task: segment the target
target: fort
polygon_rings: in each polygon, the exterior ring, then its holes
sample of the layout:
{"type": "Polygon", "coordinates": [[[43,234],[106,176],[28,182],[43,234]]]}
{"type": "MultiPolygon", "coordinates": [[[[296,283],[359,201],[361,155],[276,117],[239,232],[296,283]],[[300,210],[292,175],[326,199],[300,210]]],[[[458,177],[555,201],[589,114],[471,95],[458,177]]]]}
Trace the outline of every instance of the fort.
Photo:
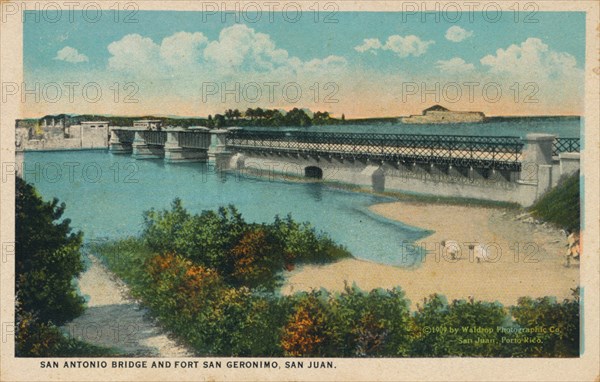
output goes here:
{"type": "Polygon", "coordinates": [[[106,149],[108,145],[110,123],[105,121],[87,121],[71,124],[67,117],[58,118],[50,117],[46,117],[38,121],[29,121],[17,120],[15,137],[17,150],[63,150],[86,149],[106,149]]]}
{"type": "Polygon", "coordinates": [[[436,124],[459,123],[475,123],[484,122],[486,118],[483,112],[452,111],[440,105],[435,105],[423,110],[422,115],[413,115],[401,118],[401,122],[407,124],[436,124]]]}

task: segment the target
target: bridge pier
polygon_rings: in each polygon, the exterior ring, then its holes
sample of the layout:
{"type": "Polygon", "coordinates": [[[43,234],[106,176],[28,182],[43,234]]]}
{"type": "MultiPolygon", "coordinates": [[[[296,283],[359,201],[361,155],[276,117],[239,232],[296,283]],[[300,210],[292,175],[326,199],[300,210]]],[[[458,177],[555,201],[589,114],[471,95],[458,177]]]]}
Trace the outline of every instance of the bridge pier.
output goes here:
{"type": "Polygon", "coordinates": [[[147,142],[147,134],[152,133],[161,133],[157,131],[135,131],[135,136],[132,145],[132,156],[136,159],[156,159],[163,158],[165,154],[164,146],[147,142]]]}
{"type": "Polygon", "coordinates": [[[116,154],[131,154],[133,149],[132,148],[132,143],[130,139],[128,139],[133,133],[133,131],[124,130],[116,129],[112,129],[109,144],[109,149],[111,153],[116,154]]]}
{"type": "Polygon", "coordinates": [[[553,143],[556,136],[548,134],[527,134],[524,140],[525,145],[522,154],[522,166],[519,178],[517,182],[520,184],[534,186],[537,191],[528,197],[531,197],[530,205],[540,196],[550,189],[552,185],[552,161],[553,143]]]}
{"type": "Polygon", "coordinates": [[[216,168],[220,170],[224,170],[229,168],[231,159],[234,153],[230,152],[227,148],[226,141],[227,134],[229,134],[229,130],[223,129],[216,129],[210,131],[211,137],[211,142],[210,146],[208,150],[208,156],[209,160],[215,163],[216,168]]]}
{"type": "MultiPolygon", "coordinates": [[[[184,134],[187,131],[183,129],[175,129],[167,131],[167,137],[164,148],[164,158],[166,163],[189,162],[196,162],[207,161],[208,159],[207,149],[188,147],[191,143],[186,142],[186,138],[184,134]]],[[[194,129],[195,130],[204,132],[208,135],[209,128],[199,127],[194,129]]],[[[204,133],[193,133],[196,134],[202,134],[204,133]]]]}

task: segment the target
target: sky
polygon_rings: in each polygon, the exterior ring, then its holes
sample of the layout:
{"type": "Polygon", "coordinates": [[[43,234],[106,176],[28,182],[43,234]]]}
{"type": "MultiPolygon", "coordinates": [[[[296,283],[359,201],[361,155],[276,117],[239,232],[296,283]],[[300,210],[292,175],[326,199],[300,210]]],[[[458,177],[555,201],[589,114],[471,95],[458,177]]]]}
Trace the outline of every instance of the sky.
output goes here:
{"type": "Polygon", "coordinates": [[[208,116],[230,108],[244,110],[249,107],[288,109],[295,107],[328,111],[337,117],[344,113],[347,118],[396,116],[415,114],[434,104],[441,104],[449,109],[482,111],[488,115],[581,115],[583,110],[585,47],[585,14],[576,12],[501,13],[499,20],[482,14],[426,15],[401,13],[355,12],[284,14],[279,12],[231,14],[191,12],[139,11],[134,14],[110,11],[99,14],[65,13],[56,21],[38,12],[27,12],[24,21],[24,76],[26,87],[40,96],[26,95],[26,117],[60,113],[88,114],[208,116]]]}

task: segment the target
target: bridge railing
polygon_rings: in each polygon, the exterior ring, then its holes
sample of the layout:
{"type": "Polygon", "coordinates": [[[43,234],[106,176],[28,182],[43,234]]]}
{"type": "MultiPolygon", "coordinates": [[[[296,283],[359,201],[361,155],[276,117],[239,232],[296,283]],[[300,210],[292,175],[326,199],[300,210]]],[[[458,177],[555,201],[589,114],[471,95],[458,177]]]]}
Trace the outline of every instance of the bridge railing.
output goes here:
{"type": "Polygon", "coordinates": [[[580,152],[580,138],[560,138],[556,137],[553,143],[553,151],[552,155],[557,157],[560,153],[569,152],[580,152]]]}
{"type": "Polygon", "coordinates": [[[227,147],[274,151],[283,151],[293,153],[323,155],[333,154],[351,158],[374,159],[415,163],[431,163],[512,170],[520,170],[520,160],[524,144],[519,137],[490,137],[439,135],[377,134],[297,132],[269,132],[240,130],[231,132],[226,138],[227,147]]]}
{"type": "Polygon", "coordinates": [[[146,144],[153,145],[164,146],[165,143],[167,139],[167,132],[163,131],[143,131],[142,133],[144,140],[146,144]]]}
{"type": "Polygon", "coordinates": [[[206,133],[192,132],[179,132],[179,145],[183,148],[206,149],[210,146],[210,134],[206,133]]]}

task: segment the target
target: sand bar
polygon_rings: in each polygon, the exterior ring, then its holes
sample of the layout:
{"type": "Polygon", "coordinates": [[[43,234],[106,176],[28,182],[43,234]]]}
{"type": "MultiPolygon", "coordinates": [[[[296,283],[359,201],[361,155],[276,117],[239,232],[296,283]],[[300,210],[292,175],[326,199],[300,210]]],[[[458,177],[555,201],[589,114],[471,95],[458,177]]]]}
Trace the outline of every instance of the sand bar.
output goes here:
{"type": "Polygon", "coordinates": [[[505,305],[514,305],[520,296],[555,296],[559,299],[571,297],[571,289],[579,285],[579,263],[575,262],[568,268],[564,266],[565,237],[559,230],[548,226],[528,223],[515,219],[521,211],[495,208],[420,203],[414,202],[393,202],[371,206],[371,211],[409,225],[434,231],[435,232],[417,243],[433,250],[418,268],[408,269],[354,259],[348,259],[335,263],[321,266],[307,265],[288,273],[282,292],[286,293],[323,287],[332,291],[343,290],[344,282],[355,283],[363,289],[402,287],[411,301],[413,308],[425,298],[434,293],[444,294],[449,300],[473,297],[478,300],[497,301],[505,305]],[[470,254],[467,243],[476,242],[491,245],[489,254],[498,259],[493,262],[477,263],[470,254]],[[443,240],[455,240],[461,245],[461,259],[452,262],[442,251],[433,249],[443,240]],[[514,256],[517,244],[519,248],[519,257],[514,256]],[[502,252],[494,252],[493,248],[499,248],[502,252]]]}

